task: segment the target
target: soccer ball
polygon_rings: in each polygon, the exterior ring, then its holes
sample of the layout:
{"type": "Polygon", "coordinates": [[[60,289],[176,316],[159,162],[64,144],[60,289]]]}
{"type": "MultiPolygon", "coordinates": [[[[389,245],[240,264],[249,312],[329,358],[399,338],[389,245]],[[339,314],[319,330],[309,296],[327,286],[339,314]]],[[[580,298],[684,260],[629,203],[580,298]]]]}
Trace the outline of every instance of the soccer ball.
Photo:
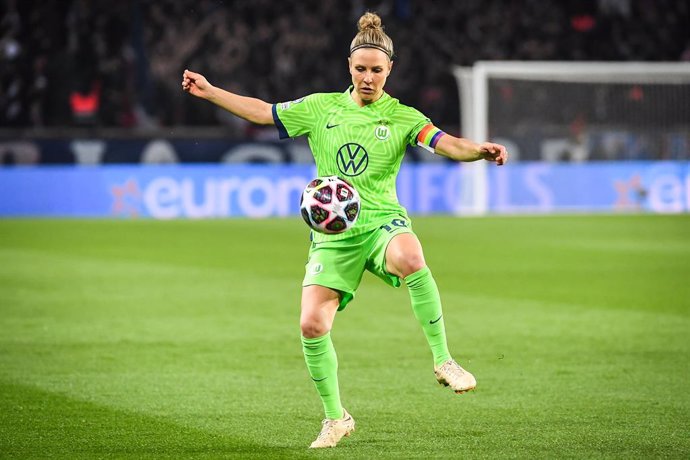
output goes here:
{"type": "Polygon", "coordinates": [[[306,187],[301,197],[300,204],[301,215],[309,227],[318,232],[328,234],[337,234],[345,232],[354,225],[358,217],[360,209],[360,196],[353,186],[336,176],[327,177],[319,177],[311,181],[306,187]]]}

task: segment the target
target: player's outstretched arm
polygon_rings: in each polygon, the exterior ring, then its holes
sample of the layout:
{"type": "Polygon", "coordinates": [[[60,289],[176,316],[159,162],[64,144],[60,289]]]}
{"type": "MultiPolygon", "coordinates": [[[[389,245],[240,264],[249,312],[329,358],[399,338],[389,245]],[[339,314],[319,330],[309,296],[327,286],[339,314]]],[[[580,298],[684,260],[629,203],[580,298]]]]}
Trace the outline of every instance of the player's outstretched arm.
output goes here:
{"type": "Polygon", "coordinates": [[[216,87],[209,83],[203,75],[187,70],[183,72],[182,89],[192,95],[207,100],[232,113],[250,122],[263,125],[270,125],[274,124],[271,104],[256,98],[241,96],[216,87]]]}
{"type": "Polygon", "coordinates": [[[457,161],[474,161],[482,159],[489,161],[494,162],[498,165],[503,165],[507,160],[507,153],[506,148],[502,145],[488,142],[482,143],[476,143],[464,138],[459,138],[446,134],[440,138],[435,147],[435,152],[442,155],[457,161]]]}

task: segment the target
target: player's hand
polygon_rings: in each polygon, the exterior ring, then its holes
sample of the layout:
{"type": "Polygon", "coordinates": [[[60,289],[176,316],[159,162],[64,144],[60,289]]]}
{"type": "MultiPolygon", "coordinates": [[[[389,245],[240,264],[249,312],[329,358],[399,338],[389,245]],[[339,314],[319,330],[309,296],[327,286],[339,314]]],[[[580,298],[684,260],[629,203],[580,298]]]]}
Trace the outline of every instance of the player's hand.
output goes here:
{"type": "Polygon", "coordinates": [[[499,166],[504,164],[507,160],[508,155],[505,146],[499,144],[486,142],[479,145],[479,150],[480,154],[485,160],[489,161],[494,162],[499,166]]]}
{"type": "Polygon", "coordinates": [[[208,98],[210,91],[213,87],[206,79],[203,75],[187,70],[183,71],[182,88],[183,90],[197,97],[204,98],[204,99],[208,98]]]}

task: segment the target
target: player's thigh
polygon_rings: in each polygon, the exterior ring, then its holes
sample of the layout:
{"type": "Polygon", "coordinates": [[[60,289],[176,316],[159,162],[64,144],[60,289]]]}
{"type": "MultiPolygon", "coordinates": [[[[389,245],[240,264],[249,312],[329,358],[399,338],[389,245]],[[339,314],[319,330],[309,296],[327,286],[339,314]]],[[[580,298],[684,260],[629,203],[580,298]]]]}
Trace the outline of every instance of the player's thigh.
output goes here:
{"type": "Polygon", "coordinates": [[[361,281],[365,267],[367,253],[363,244],[366,238],[362,237],[338,241],[312,244],[305,270],[305,275],[302,283],[304,287],[314,285],[330,288],[340,294],[340,310],[344,309],[347,304],[352,300],[361,281]]]}
{"type": "Polygon", "coordinates": [[[421,244],[414,233],[410,232],[406,233],[401,233],[393,237],[387,247],[385,257],[387,271],[399,277],[403,278],[424,268],[426,264],[421,244]]]}
{"type": "Polygon", "coordinates": [[[394,287],[399,287],[401,284],[401,277],[402,273],[396,270],[391,270],[392,267],[388,267],[389,248],[402,238],[406,239],[411,237],[416,240],[409,219],[399,216],[391,219],[389,223],[381,226],[373,236],[369,256],[367,262],[367,269],[388,284],[394,287]]]}

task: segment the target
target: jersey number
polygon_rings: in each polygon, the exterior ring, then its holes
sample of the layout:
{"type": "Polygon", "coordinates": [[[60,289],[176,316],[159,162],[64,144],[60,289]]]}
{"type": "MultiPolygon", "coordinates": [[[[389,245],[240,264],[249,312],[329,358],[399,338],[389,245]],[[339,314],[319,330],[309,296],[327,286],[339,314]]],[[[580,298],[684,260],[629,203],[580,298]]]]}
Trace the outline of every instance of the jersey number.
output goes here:
{"type": "Polygon", "coordinates": [[[385,229],[388,233],[392,232],[398,228],[405,228],[408,226],[406,221],[405,220],[396,218],[391,221],[390,224],[385,224],[380,227],[381,229],[385,229]]]}

